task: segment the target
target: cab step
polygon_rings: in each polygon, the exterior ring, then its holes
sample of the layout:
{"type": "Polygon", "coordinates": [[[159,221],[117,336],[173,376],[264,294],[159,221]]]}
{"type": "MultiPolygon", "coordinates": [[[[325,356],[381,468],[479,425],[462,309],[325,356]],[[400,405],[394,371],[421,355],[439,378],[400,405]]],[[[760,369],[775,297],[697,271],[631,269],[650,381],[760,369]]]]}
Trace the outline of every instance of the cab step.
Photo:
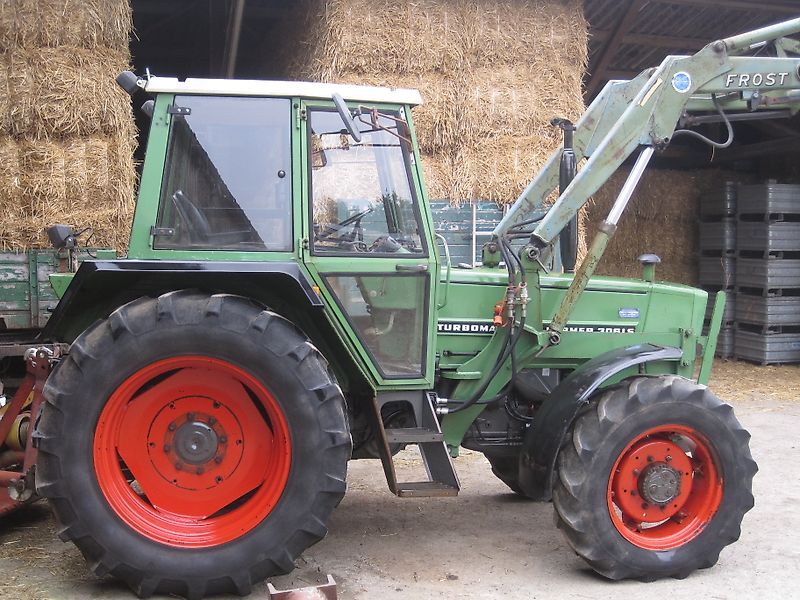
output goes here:
{"type": "Polygon", "coordinates": [[[414,497],[457,496],[459,488],[439,482],[431,481],[425,482],[406,482],[398,484],[398,489],[396,493],[399,497],[414,497]]]}
{"type": "Polygon", "coordinates": [[[436,397],[434,393],[410,392],[401,396],[397,393],[389,393],[379,394],[375,399],[374,405],[377,421],[380,425],[379,432],[383,447],[381,458],[391,492],[400,497],[429,497],[454,496],[458,494],[460,485],[435,412],[436,397]],[[398,482],[393,458],[390,449],[390,444],[417,445],[428,477],[426,481],[398,482]],[[417,427],[395,428],[384,428],[381,416],[381,407],[386,403],[399,401],[407,402],[412,406],[417,427]]]}
{"type": "Polygon", "coordinates": [[[434,430],[426,428],[419,427],[417,428],[396,428],[386,429],[387,441],[391,444],[411,444],[422,443],[443,442],[444,438],[443,434],[434,430]]]}

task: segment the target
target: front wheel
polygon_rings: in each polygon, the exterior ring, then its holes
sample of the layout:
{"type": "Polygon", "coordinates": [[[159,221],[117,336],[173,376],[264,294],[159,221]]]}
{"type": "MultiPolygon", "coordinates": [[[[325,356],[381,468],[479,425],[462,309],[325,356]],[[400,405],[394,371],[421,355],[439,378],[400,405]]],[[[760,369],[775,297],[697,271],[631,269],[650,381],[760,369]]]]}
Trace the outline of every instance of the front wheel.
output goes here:
{"type": "Polygon", "coordinates": [[[48,381],[44,391],[47,403],[36,433],[39,445],[37,489],[50,500],[64,539],[74,541],[97,574],[110,574],[125,580],[141,597],[157,592],[196,598],[226,592],[249,593],[253,582],[292,569],[295,556],[325,535],[327,518],[344,495],[346,467],[351,447],[341,390],[332,379],[325,360],[303,334],[286,320],[239,297],[179,290],[154,299],[143,298],[123,306],[82,334],[48,381]]]}
{"type": "Polygon", "coordinates": [[[599,394],[579,415],[558,458],[558,475],[553,494],[557,522],[573,549],[599,573],[611,579],[633,578],[651,580],[666,577],[683,578],[695,570],[715,565],[721,550],[739,538],[742,517],[753,505],[752,480],[757,468],[748,448],[749,435],[734,417],[732,408],[704,387],[678,376],[636,377],[599,394]]]}

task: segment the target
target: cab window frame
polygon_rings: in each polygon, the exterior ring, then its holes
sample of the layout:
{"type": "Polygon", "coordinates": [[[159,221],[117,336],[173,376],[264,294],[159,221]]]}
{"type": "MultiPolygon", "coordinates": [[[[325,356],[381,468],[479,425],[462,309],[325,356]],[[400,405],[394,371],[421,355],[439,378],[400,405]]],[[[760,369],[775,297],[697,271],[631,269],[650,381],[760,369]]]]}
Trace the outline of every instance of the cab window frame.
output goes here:
{"type": "MultiPolygon", "coordinates": [[[[334,249],[321,251],[317,249],[314,238],[314,211],[313,138],[312,121],[314,113],[337,113],[336,108],[331,105],[314,104],[306,106],[307,112],[306,143],[307,195],[306,217],[309,234],[309,250],[312,255],[319,258],[330,257],[378,258],[409,259],[413,260],[428,259],[430,255],[430,250],[427,238],[424,220],[420,205],[421,200],[417,191],[416,168],[414,152],[412,144],[401,141],[399,145],[402,153],[403,165],[407,180],[414,218],[417,226],[420,251],[404,253],[396,252],[383,252],[367,251],[363,252],[339,250],[334,249]]],[[[397,116],[403,117],[402,113],[403,107],[399,106],[383,107],[378,109],[397,116]]],[[[411,136],[409,127],[407,134],[411,136]]]]}

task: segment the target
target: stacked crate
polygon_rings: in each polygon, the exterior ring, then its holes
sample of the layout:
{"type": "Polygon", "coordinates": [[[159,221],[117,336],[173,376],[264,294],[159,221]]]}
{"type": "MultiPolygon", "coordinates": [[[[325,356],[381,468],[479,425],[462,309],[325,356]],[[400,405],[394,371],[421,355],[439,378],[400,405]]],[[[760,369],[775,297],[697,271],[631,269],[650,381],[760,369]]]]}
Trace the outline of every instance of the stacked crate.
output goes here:
{"type": "Polygon", "coordinates": [[[735,345],[737,357],[763,364],[800,361],[800,186],[768,182],[763,184],[740,186],[737,203],[738,225],[737,235],[736,328],[735,345]]]}
{"type": "Polygon", "coordinates": [[[720,291],[726,291],[727,301],[723,315],[722,324],[717,344],[717,355],[726,358],[734,356],[735,330],[735,307],[737,220],[736,216],[737,196],[737,183],[727,181],[721,191],[710,195],[700,204],[699,279],[700,286],[710,294],[706,312],[706,326],[710,323],[716,295],[720,291]]]}

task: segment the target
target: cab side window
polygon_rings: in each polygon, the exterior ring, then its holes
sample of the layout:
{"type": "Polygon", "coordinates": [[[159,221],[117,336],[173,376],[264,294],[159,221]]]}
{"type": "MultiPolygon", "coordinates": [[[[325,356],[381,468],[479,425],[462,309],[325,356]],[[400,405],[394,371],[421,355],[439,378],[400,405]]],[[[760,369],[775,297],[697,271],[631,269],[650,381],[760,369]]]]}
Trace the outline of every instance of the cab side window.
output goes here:
{"type": "Polygon", "coordinates": [[[174,104],[190,111],[187,115],[173,115],[161,193],[158,223],[159,230],[154,243],[154,248],[256,251],[288,251],[292,249],[291,107],[289,99],[260,98],[175,96],[174,104]]]}

